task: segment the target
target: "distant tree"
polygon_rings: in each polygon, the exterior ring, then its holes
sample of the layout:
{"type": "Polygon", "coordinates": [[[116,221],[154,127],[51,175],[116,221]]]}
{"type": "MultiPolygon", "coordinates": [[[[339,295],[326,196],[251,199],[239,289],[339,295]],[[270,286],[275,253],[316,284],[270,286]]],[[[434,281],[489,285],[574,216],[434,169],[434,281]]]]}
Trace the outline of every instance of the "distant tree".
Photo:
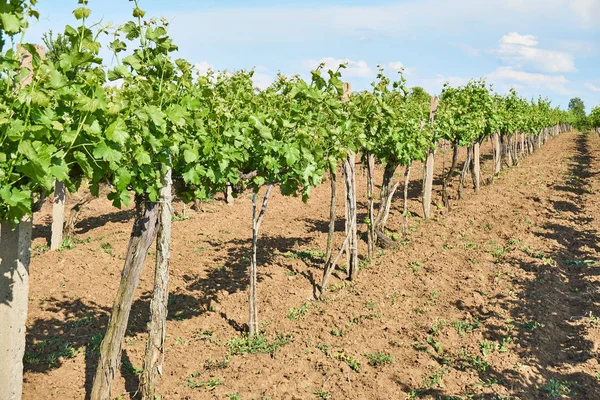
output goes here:
{"type": "Polygon", "coordinates": [[[410,89],[409,96],[422,101],[430,101],[430,94],[423,88],[419,86],[414,86],[410,89]]]}
{"type": "Polygon", "coordinates": [[[55,38],[51,29],[48,32],[43,34],[42,40],[47,49],[46,57],[51,61],[55,63],[59,62],[61,54],[69,53],[71,45],[67,37],[59,33],[55,38]]]}
{"type": "Polygon", "coordinates": [[[588,118],[589,124],[590,122],[591,127],[595,129],[600,133],[600,106],[596,106],[591,112],[588,118]]]}
{"type": "Polygon", "coordinates": [[[580,130],[584,130],[588,128],[588,122],[585,110],[585,105],[583,100],[579,97],[575,97],[569,101],[568,110],[573,114],[576,128],[580,130]]]}

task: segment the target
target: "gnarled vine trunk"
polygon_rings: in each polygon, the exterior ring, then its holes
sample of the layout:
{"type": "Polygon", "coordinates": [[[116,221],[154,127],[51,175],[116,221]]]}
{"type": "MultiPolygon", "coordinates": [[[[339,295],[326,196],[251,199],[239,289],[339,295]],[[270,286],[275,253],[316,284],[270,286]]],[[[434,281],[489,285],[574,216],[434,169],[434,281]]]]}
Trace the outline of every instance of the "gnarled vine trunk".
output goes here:
{"type": "Polygon", "coordinates": [[[355,154],[349,153],[344,163],[344,170],[346,193],[346,233],[349,237],[346,247],[347,262],[346,269],[350,280],[356,280],[358,273],[358,247],[357,224],[356,188],[355,167],[355,154]]]}
{"type": "Polygon", "coordinates": [[[374,218],[374,180],[373,175],[375,164],[374,154],[367,154],[366,158],[367,162],[367,189],[368,211],[369,224],[368,225],[368,258],[371,259],[373,258],[376,239],[375,235],[374,218]]]}
{"type": "Polygon", "coordinates": [[[330,218],[325,260],[327,265],[331,261],[333,241],[335,232],[336,211],[337,205],[337,174],[336,170],[330,166],[329,168],[330,176],[331,195],[330,202],[330,218]]]}
{"type": "Polygon", "coordinates": [[[157,202],[148,202],[145,197],[136,196],[136,214],[129,242],[120,284],[114,304],[108,327],[100,348],[100,357],[94,380],[91,396],[91,400],[106,400],[112,398],[112,384],[116,372],[119,368],[121,360],[122,344],[126,330],[134,294],[139,282],[140,275],[144,265],[148,251],[156,235],[159,206],[157,202]]]}
{"type": "Polygon", "coordinates": [[[141,392],[143,400],[155,400],[156,385],[162,374],[165,355],[165,347],[169,292],[168,287],[169,277],[171,230],[173,209],[172,208],[172,194],[171,169],[169,168],[164,178],[163,187],[160,193],[160,204],[156,248],[156,258],[153,294],[150,305],[151,314],[150,321],[150,328],[147,342],[141,382],[141,392]]]}
{"type": "Polygon", "coordinates": [[[410,163],[406,168],[404,175],[404,191],[403,202],[402,235],[406,235],[407,230],[408,226],[408,194],[409,186],[410,174],[412,163],[410,163]]]}
{"type": "Polygon", "coordinates": [[[453,148],[453,152],[452,163],[448,172],[443,178],[442,197],[443,202],[445,207],[451,212],[451,206],[449,201],[448,190],[448,185],[454,174],[458,161],[458,153],[459,149],[457,141],[452,144],[453,148]]]}
{"type": "Polygon", "coordinates": [[[467,158],[463,166],[463,167],[460,178],[458,189],[458,199],[462,199],[462,193],[464,186],[468,173],[471,168],[471,165],[473,153],[473,148],[474,147],[470,146],[467,149],[467,158]]]}
{"type": "Polygon", "coordinates": [[[249,337],[252,338],[259,333],[258,313],[257,304],[257,244],[258,236],[262,222],[266,212],[269,198],[272,187],[270,183],[263,198],[263,201],[261,209],[257,216],[257,206],[256,202],[257,198],[257,191],[254,191],[252,197],[252,218],[253,222],[252,237],[252,253],[249,274],[249,337]]]}
{"type": "Polygon", "coordinates": [[[433,181],[434,164],[435,156],[435,148],[430,148],[428,151],[424,166],[423,175],[423,187],[422,200],[423,206],[424,218],[429,219],[431,216],[431,204],[433,181]]]}
{"type": "Polygon", "coordinates": [[[472,177],[475,193],[479,192],[480,188],[481,180],[481,175],[480,152],[480,148],[481,140],[477,139],[472,147],[472,177]]]}

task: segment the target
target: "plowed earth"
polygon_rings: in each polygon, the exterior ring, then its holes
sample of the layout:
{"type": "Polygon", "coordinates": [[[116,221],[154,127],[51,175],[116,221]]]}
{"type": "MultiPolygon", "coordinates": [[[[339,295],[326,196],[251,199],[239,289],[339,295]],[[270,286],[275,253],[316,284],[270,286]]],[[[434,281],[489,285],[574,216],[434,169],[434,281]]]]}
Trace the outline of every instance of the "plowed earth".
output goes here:
{"type": "MultiPolygon", "coordinates": [[[[474,194],[471,183],[450,213],[436,206],[433,220],[422,220],[419,201],[421,166],[415,166],[410,185],[410,231],[397,249],[380,251],[369,265],[366,261],[356,283],[348,283],[342,270],[336,271],[327,301],[314,301],[315,289],[321,278],[328,219],[329,184],[319,186],[306,205],[296,198],[272,197],[259,240],[259,315],[268,345],[281,344],[269,354],[235,354],[232,340],[240,338],[247,322],[247,271],[251,232],[251,201],[246,193],[230,208],[218,200],[204,204],[201,212],[185,211],[189,218],[174,222],[170,290],[171,294],[164,374],[158,389],[164,399],[374,399],[433,398],[522,399],[555,398],[600,399],[600,366],[598,362],[600,338],[599,281],[600,137],[570,132],[557,137],[474,194]]],[[[106,199],[95,199],[85,209],[72,248],[56,252],[45,251],[51,212],[49,204],[35,216],[24,399],[83,399],[90,390],[98,356],[97,347],[104,331],[118,285],[132,221],[132,210],[115,210],[106,199]]],[[[138,289],[123,350],[123,365],[114,385],[114,398],[134,398],[144,350],[155,257],[151,252],[138,289]]],[[[365,174],[360,166],[357,171],[360,206],[359,221],[365,219],[365,174]]],[[[388,227],[397,234],[401,224],[401,198],[397,195],[388,227]]],[[[339,186],[337,244],[343,240],[343,186],[339,186]]],[[[489,177],[491,150],[488,144],[483,148],[484,178],[489,177]]],[[[443,157],[447,168],[451,154],[438,152],[436,178],[440,177],[443,157]]],[[[441,181],[436,180],[434,202],[440,202],[441,181]]],[[[458,178],[454,179],[450,193],[455,194],[458,178]]],[[[366,244],[361,240],[361,255],[366,254],[366,244]]]]}

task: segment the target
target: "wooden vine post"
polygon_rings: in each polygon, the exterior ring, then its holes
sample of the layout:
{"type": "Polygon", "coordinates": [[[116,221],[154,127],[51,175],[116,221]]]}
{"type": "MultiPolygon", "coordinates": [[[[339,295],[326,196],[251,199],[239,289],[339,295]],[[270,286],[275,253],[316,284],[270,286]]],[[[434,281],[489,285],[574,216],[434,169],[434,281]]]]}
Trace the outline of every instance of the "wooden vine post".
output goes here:
{"type": "MultiPolygon", "coordinates": [[[[28,308],[29,286],[29,271],[31,247],[32,225],[32,216],[24,216],[16,226],[12,221],[0,220],[0,367],[0,399],[13,400],[20,400],[22,396],[23,372],[23,358],[25,353],[26,337],[26,324],[28,308]]],[[[30,71],[20,82],[21,86],[29,85],[33,79],[33,55],[23,48],[19,46],[18,51],[21,66],[30,71]]],[[[45,49],[41,46],[35,44],[35,50],[42,59],[45,55],[45,49]]]]}
{"type": "MultiPolygon", "coordinates": [[[[431,202],[433,182],[435,148],[436,144],[433,144],[428,151],[423,173],[423,188],[422,199],[424,218],[429,219],[431,216],[431,202]]],[[[429,119],[430,124],[433,124],[438,107],[439,101],[438,96],[432,96],[431,99],[429,119]]]]}
{"type": "Polygon", "coordinates": [[[480,146],[482,140],[478,139],[474,142],[472,151],[473,163],[472,175],[475,192],[478,192],[480,189],[481,175],[480,152],[480,146]]]}
{"type": "MultiPolygon", "coordinates": [[[[356,280],[358,273],[358,247],[357,224],[356,178],[355,177],[355,160],[356,156],[353,152],[348,151],[347,157],[344,163],[344,171],[346,194],[346,235],[349,239],[346,245],[346,256],[347,260],[346,269],[350,280],[356,280]]],[[[343,85],[343,101],[349,101],[351,90],[351,84],[346,81],[343,85]]]]}
{"type": "Polygon", "coordinates": [[[61,247],[63,238],[65,206],[66,190],[65,186],[61,181],[56,181],[55,184],[54,197],[52,213],[51,240],[50,244],[51,250],[57,250],[61,247]]]}
{"type": "Polygon", "coordinates": [[[0,335],[0,399],[13,400],[20,400],[22,395],[23,371],[23,360],[25,349],[26,322],[28,307],[29,277],[29,270],[32,224],[31,217],[26,217],[15,227],[11,221],[3,221],[0,225],[0,321],[1,327],[0,335]]]}

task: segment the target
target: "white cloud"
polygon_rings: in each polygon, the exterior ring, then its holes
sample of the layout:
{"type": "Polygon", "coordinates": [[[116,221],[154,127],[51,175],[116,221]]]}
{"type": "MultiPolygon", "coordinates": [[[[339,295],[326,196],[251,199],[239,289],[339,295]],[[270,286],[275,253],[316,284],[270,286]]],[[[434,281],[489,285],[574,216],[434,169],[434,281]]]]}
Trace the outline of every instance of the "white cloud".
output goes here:
{"type": "Polygon", "coordinates": [[[567,95],[574,93],[568,87],[569,81],[567,78],[561,75],[552,75],[537,73],[533,73],[517,70],[511,67],[500,67],[486,76],[492,82],[501,84],[512,83],[516,82],[522,86],[531,87],[538,89],[546,89],[561,94],[567,95]]]}
{"type": "Polygon", "coordinates": [[[264,69],[262,69],[256,68],[256,70],[252,78],[255,87],[260,88],[258,89],[263,90],[265,89],[273,83],[274,79],[274,77],[266,73],[262,72],[257,72],[264,69]]]}
{"type": "Polygon", "coordinates": [[[303,62],[303,67],[309,69],[316,69],[321,63],[325,63],[324,71],[330,70],[334,71],[337,70],[340,64],[346,64],[347,68],[341,71],[344,77],[350,77],[369,78],[374,76],[374,72],[365,60],[354,61],[349,59],[336,59],[332,57],[327,57],[318,61],[316,60],[307,60],[303,62]]]}
{"type": "Polygon", "coordinates": [[[215,68],[209,63],[205,61],[200,62],[194,65],[194,70],[198,72],[201,76],[206,76],[209,70],[215,71],[215,68]]]}
{"type": "Polygon", "coordinates": [[[600,0],[571,0],[571,9],[579,19],[581,23],[588,27],[598,27],[598,21],[600,18],[600,0]]]}
{"type": "Polygon", "coordinates": [[[469,82],[469,78],[454,76],[445,76],[441,74],[436,74],[434,78],[430,78],[424,79],[420,82],[416,82],[431,94],[440,94],[445,83],[449,83],[453,87],[464,85],[469,82]]]}
{"type": "Polygon", "coordinates": [[[394,72],[403,71],[403,75],[406,77],[413,75],[417,68],[413,68],[405,67],[403,63],[398,61],[393,61],[388,63],[385,67],[386,69],[391,70],[394,72]]]}
{"type": "Polygon", "coordinates": [[[399,62],[391,62],[387,64],[387,68],[398,71],[403,70],[405,70],[403,63],[399,62]]]}
{"type": "Polygon", "coordinates": [[[600,92],[600,86],[598,86],[590,82],[586,82],[585,85],[586,88],[594,92],[600,92]]]}
{"type": "Polygon", "coordinates": [[[537,48],[538,41],[536,37],[532,35],[521,35],[515,32],[511,32],[500,39],[498,49],[494,51],[501,59],[512,67],[521,68],[528,68],[544,72],[556,73],[575,72],[577,71],[572,55],[562,52],[537,48]]]}
{"type": "Polygon", "coordinates": [[[503,45],[531,46],[535,46],[539,43],[536,37],[530,34],[526,35],[521,35],[516,32],[511,32],[504,36],[500,40],[500,44],[503,45]]]}

